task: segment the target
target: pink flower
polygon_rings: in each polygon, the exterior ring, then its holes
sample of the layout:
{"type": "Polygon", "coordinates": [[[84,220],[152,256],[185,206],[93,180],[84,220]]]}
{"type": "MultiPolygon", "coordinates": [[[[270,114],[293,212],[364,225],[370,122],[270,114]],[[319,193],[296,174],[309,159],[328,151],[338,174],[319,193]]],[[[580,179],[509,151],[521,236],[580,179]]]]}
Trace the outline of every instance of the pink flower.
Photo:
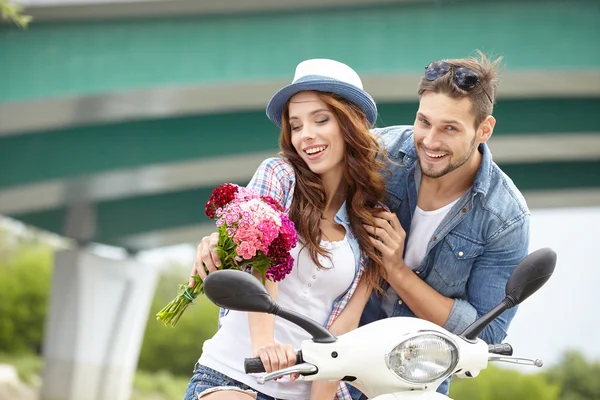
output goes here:
{"type": "Polygon", "coordinates": [[[296,244],[298,240],[297,231],[296,233],[295,227],[293,223],[286,215],[282,214],[281,218],[282,224],[280,231],[283,240],[287,251],[291,250],[296,244]]]}
{"type": "Polygon", "coordinates": [[[256,255],[256,248],[249,242],[243,242],[238,246],[237,251],[239,256],[240,255],[243,259],[248,260],[249,260],[256,255]]]}
{"type": "Polygon", "coordinates": [[[233,238],[234,242],[240,245],[244,243],[251,243],[255,247],[261,247],[262,231],[255,226],[246,224],[241,224],[238,228],[233,238]]]}
{"type": "Polygon", "coordinates": [[[265,219],[258,224],[258,228],[263,236],[263,242],[267,245],[264,247],[268,248],[272,242],[279,234],[279,228],[275,222],[271,220],[265,219]]]}
{"type": "Polygon", "coordinates": [[[248,200],[260,198],[260,196],[254,191],[250,189],[243,187],[241,187],[236,194],[236,199],[239,201],[246,201],[248,200]]]}

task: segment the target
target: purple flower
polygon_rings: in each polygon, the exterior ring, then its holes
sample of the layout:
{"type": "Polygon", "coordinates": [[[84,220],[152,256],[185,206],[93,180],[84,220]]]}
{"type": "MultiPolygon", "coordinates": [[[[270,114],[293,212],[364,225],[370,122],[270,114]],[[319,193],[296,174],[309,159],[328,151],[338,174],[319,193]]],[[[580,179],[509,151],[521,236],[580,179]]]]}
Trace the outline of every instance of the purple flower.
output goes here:
{"type": "Polygon", "coordinates": [[[292,271],[294,260],[288,253],[280,259],[278,264],[272,266],[268,269],[265,276],[275,282],[281,281],[292,271]]]}

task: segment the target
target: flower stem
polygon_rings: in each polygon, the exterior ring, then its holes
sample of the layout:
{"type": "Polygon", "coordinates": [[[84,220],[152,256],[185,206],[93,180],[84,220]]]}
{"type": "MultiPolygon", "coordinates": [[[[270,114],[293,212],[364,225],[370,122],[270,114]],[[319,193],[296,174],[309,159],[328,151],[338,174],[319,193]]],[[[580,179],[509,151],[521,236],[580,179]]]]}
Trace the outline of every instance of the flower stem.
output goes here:
{"type": "Polygon", "coordinates": [[[188,286],[183,284],[179,285],[179,294],[161,310],[156,315],[158,321],[162,321],[167,326],[175,327],[179,319],[185,310],[199,294],[203,293],[203,283],[199,276],[193,276],[196,282],[193,288],[190,289],[188,286]]]}

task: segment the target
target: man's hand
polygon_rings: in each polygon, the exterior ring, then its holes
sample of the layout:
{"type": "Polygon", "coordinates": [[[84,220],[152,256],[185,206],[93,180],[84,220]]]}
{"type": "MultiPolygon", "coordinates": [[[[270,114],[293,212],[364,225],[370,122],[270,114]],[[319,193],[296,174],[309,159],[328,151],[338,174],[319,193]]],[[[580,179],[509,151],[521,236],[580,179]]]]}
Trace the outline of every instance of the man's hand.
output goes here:
{"type": "MultiPolygon", "coordinates": [[[[289,367],[295,365],[297,361],[296,353],[292,345],[286,344],[273,343],[269,345],[261,347],[256,351],[254,352],[254,356],[260,357],[267,373],[289,367]]],[[[298,374],[291,374],[289,379],[293,380],[297,379],[298,374]]]]}
{"type": "Polygon", "coordinates": [[[389,278],[391,273],[406,265],[403,260],[404,244],[406,234],[395,214],[387,211],[382,211],[374,214],[374,226],[368,225],[364,225],[368,233],[372,236],[370,239],[376,249],[382,254],[384,265],[389,278]]]}
{"type": "Polygon", "coordinates": [[[208,273],[216,271],[221,265],[221,263],[218,255],[214,250],[214,249],[218,242],[218,233],[214,232],[209,236],[204,236],[197,248],[196,258],[190,274],[189,287],[194,287],[195,281],[192,277],[198,274],[203,281],[208,273]]]}

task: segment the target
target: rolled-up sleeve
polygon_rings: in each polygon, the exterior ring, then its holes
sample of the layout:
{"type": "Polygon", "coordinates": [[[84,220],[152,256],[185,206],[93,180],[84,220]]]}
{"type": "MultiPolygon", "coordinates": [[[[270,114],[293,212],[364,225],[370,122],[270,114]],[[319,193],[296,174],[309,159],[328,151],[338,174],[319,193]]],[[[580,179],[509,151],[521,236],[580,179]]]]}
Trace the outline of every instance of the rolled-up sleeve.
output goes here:
{"type": "Polygon", "coordinates": [[[460,333],[476,320],[478,314],[477,311],[468,301],[460,299],[455,299],[455,300],[448,319],[443,328],[454,333],[460,333]]]}

